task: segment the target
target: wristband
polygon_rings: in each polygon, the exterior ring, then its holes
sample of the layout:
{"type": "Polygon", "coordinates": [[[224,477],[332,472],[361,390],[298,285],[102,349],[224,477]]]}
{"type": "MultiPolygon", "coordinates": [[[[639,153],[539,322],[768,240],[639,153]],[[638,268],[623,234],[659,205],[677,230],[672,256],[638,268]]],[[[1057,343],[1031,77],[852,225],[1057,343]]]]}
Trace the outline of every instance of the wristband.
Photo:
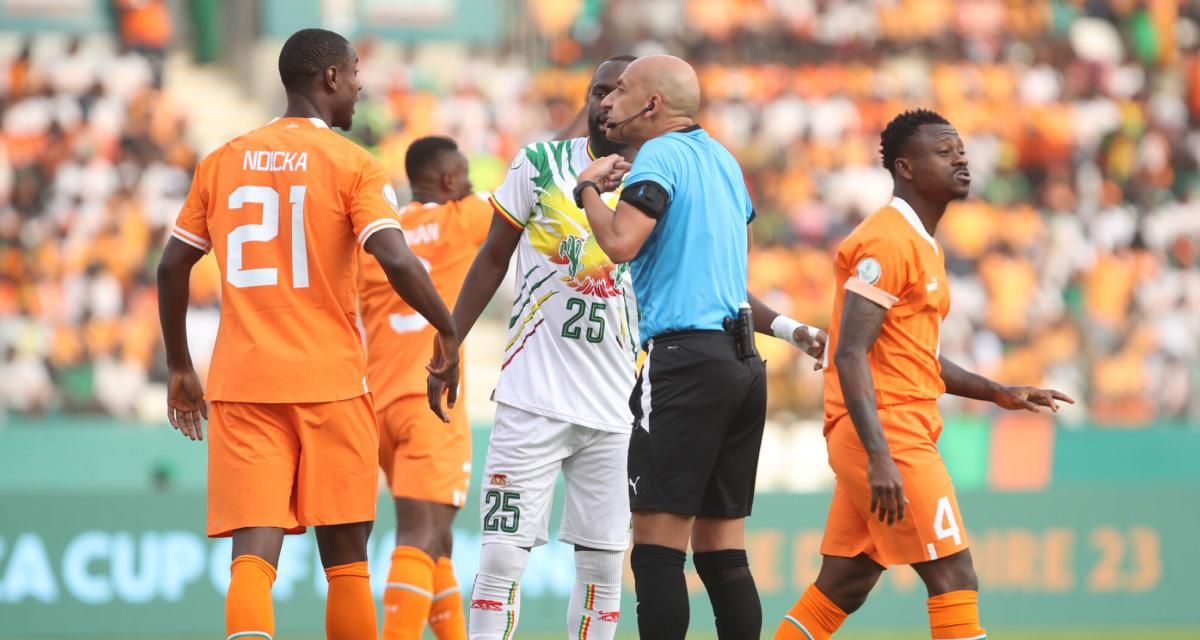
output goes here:
{"type": "Polygon", "coordinates": [[[598,184],[593,181],[585,180],[578,183],[573,190],[573,196],[576,206],[580,209],[584,208],[582,201],[582,191],[590,187],[595,189],[599,195],[600,191],[600,188],[598,184]]]}
{"type": "Polygon", "coordinates": [[[807,325],[787,316],[780,314],[771,322],[771,329],[774,336],[790,343],[799,348],[806,349],[809,347],[809,343],[816,337],[816,332],[813,327],[807,325]],[[807,338],[804,343],[800,343],[795,340],[795,330],[802,327],[807,338]]]}

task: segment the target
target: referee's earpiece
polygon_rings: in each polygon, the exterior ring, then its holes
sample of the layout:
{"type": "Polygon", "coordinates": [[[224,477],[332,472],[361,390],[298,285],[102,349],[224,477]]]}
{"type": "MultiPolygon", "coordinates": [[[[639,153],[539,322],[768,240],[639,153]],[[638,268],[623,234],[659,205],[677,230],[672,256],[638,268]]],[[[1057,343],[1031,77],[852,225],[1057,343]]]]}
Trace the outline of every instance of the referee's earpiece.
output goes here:
{"type": "Polygon", "coordinates": [[[643,109],[642,113],[646,113],[654,109],[655,107],[655,103],[653,99],[652,99],[647,106],[643,109]]]}

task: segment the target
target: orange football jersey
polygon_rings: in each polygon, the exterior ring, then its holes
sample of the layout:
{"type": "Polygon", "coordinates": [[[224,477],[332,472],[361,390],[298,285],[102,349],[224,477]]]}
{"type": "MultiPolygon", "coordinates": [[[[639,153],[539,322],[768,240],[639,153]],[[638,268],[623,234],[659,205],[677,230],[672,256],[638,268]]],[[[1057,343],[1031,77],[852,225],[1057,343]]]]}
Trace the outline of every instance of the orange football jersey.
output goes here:
{"type": "MultiPolygon", "coordinates": [[[[395,293],[378,262],[364,253],[361,258],[358,284],[359,306],[367,336],[367,364],[368,378],[376,407],[384,407],[400,397],[426,394],[426,366],[432,355],[432,344],[436,330],[395,293]]],[[[492,216],[492,209],[485,199],[473,194],[463,199],[442,204],[413,202],[401,210],[400,217],[409,247],[425,266],[439,294],[449,307],[453,307],[473,260],[486,237],[492,216]]]]}
{"type": "Polygon", "coordinates": [[[867,298],[887,309],[882,327],[868,357],[879,407],[934,400],[944,394],[945,386],[940,375],[940,327],[951,305],[942,249],[925,229],[911,206],[900,198],[893,198],[890,204],[863,221],[840,245],[835,258],[835,269],[838,284],[826,353],[824,402],[826,430],[847,411],[835,366],[830,355],[836,352],[846,292],[850,291],[867,298]]]}
{"type": "Polygon", "coordinates": [[[399,226],[395,193],[383,168],[367,151],[334,132],[320,119],[283,118],[226,143],[201,162],[171,236],[204,251],[214,250],[221,274],[221,319],[208,378],[207,399],[238,402],[289,403],[327,402],[356,397],[366,392],[365,363],[356,317],[355,291],[358,249],[377,230],[399,226]]]}

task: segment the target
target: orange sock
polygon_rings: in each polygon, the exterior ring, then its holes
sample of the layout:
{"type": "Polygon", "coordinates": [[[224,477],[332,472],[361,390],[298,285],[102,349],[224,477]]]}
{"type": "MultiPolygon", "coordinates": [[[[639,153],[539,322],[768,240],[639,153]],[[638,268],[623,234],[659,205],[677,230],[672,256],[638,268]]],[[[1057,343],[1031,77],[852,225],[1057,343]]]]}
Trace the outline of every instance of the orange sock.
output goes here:
{"type": "Polygon", "coordinates": [[[424,551],[410,546],[397,546],[393,552],[384,599],[384,613],[383,636],[384,640],[419,640],[429,617],[434,586],[434,562],[424,551]]]}
{"type": "Polygon", "coordinates": [[[262,558],[250,555],[241,555],[234,559],[231,566],[231,579],[226,599],[226,631],[228,639],[260,639],[272,640],[274,633],[273,606],[271,596],[271,588],[276,576],[276,569],[262,558]]]}
{"type": "Polygon", "coordinates": [[[326,636],[328,640],[377,640],[376,612],[370,585],[367,563],[364,561],[326,568],[325,571],[329,585],[326,608],[326,636]]]}
{"type": "Polygon", "coordinates": [[[442,557],[437,561],[433,576],[433,601],[429,616],[429,622],[438,640],[467,640],[465,619],[461,592],[455,576],[453,564],[450,558],[442,557]]]}
{"type": "Polygon", "coordinates": [[[778,627],[774,636],[775,640],[829,640],[834,632],[844,623],[847,614],[831,601],[814,584],[809,586],[785,617],[778,627]]]}
{"type": "Polygon", "coordinates": [[[978,592],[971,590],[962,590],[945,593],[929,598],[927,602],[930,622],[931,635],[934,640],[982,640],[986,638],[986,631],[980,626],[978,607],[978,592]]]}

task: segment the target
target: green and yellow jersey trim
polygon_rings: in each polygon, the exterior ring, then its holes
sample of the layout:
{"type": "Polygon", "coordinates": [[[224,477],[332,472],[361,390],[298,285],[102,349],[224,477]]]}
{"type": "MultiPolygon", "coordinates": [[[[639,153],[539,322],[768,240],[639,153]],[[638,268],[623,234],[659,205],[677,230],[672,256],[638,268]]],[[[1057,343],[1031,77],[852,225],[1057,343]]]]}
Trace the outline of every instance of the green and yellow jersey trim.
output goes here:
{"type": "Polygon", "coordinates": [[[524,231],[524,225],[519,222],[516,217],[506,210],[499,202],[493,193],[488,200],[496,214],[517,231],[524,231]]]}

